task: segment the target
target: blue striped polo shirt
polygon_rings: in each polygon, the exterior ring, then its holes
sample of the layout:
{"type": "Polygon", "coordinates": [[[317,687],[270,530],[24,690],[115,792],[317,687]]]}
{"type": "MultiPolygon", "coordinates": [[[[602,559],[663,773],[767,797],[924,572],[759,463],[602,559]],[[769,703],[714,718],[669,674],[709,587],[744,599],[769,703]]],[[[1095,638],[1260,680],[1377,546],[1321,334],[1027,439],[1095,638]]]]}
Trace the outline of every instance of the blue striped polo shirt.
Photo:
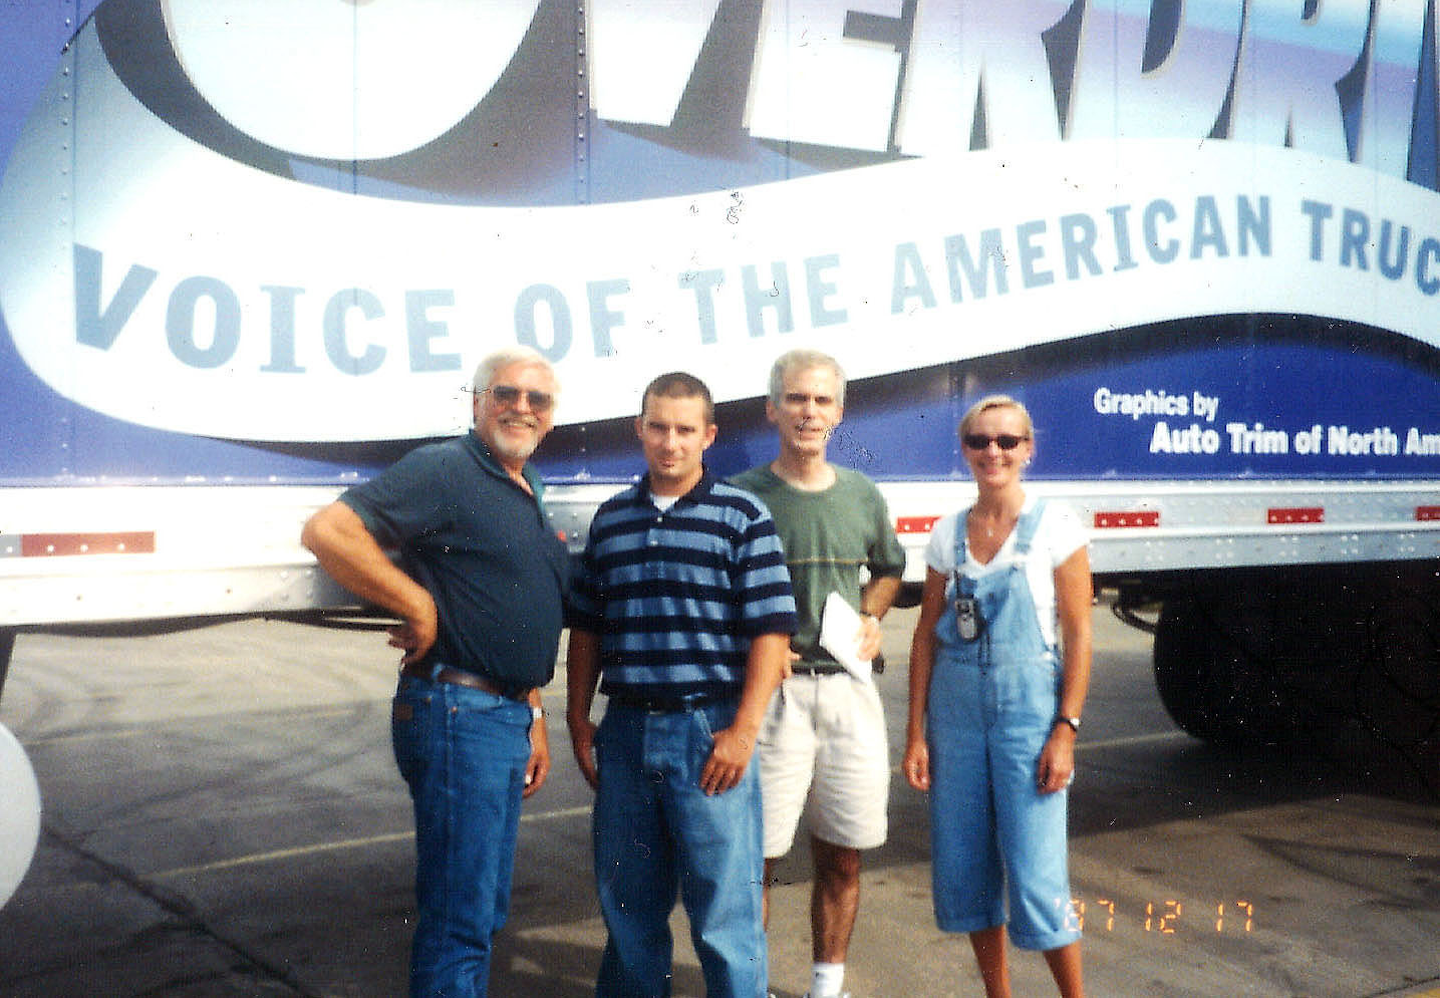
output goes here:
{"type": "Polygon", "coordinates": [[[796,610],[783,550],[768,510],[754,495],[714,479],[706,469],[699,484],[663,512],[651,500],[648,476],[603,503],[592,521],[579,578],[572,593],[571,626],[600,635],[601,692],[609,696],[662,697],[737,695],[744,682],[750,639],[767,633],[792,634],[796,628],[796,610]]]}

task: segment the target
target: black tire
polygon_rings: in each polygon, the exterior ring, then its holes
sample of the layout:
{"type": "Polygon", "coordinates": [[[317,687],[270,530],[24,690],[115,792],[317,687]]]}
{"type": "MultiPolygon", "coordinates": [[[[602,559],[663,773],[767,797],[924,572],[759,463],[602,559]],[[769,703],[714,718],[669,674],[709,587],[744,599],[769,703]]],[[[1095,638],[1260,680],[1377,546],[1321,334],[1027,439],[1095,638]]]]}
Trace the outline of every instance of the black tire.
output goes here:
{"type": "Polygon", "coordinates": [[[1155,678],[1161,701],[1179,727],[1196,738],[1227,749],[1302,748],[1312,751],[1357,777],[1420,785],[1440,795],[1440,589],[1432,566],[1416,565],[1217,573],[1195,579],[1191,587],[1166,599],[1157,628],[1154,650],[1155,678]]]}
{"type": "Polygon", "coordinates": [[[1432,796],[1440,797],[1440,590],[1433,573],[1410,573],[1394,578],[1381,588],[1384,597],[1375,601],[1368,620],[1368,651],[1365,668],[1358,674],[1351,692],[1356,716],[1376,745],[1375,762],[1366,767],[1366,776],[1382,776],[1387,782],[1405,784],[1418,781],[1432,796]]]}
{"type": "Polygon", "coordinates": [[[0,628],[0,695],[3,695],[3,691],[13,653],[17,631],[13,628],[0,628]]]}
{"type": "Polygon", "coordinates": [[[1160,700],[1175,724],[1189,735],[1207,742],[1220,741],[1226,728],[1226,718],[1214,703],[1213,680],[1216,669],[1202,617],[1193,598],[1167,599],[1162,609],[1157,626],[1153,651],[1154,675],[1160,700]]]}
{"type": "Polygon", "coordinates": [[[1258,647],[1252,636],[1266,633],[1270,622],[1258,619],[1266,608],[1246,598],[1248,587],[1217,587],[1201,589],[1165,603],[1157,629],[1154,651],[1155,678],[1162,703],[1180,728],[1196,738],[1230,749],[1254,749],[1284,743],[1292,735],[1295,718],[1286,710],[1278,688],[1268,647],[1258,647]]]}

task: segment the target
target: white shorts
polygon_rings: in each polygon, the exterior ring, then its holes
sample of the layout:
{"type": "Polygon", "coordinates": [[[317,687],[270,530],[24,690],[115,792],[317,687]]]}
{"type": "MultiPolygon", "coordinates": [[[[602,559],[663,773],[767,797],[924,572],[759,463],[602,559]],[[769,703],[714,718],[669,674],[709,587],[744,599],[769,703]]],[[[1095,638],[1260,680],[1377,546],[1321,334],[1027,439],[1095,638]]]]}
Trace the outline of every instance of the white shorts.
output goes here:
{"type": "Polygon", "coordinates": [[[763,805],[765,858],[777,858],[790,850],[802,812],[806,815],[809,832],[822,841],[847,848],[868,849],[884,844],[887,832],[887,802],[890,771],[886,730],[880,697],[874,683],[862,683],[843,672],[834,675],[796,674],[786,679],[770,701],[758,744],[763,805]]]}

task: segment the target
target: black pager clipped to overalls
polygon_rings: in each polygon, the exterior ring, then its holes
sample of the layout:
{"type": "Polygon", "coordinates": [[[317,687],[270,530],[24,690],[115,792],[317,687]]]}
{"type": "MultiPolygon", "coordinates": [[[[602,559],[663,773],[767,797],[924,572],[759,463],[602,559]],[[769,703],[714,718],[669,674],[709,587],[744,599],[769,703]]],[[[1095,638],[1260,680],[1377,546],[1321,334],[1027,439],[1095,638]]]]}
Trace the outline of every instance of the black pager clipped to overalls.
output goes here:
{"type": "Polygon", "coordinates": [[[966,642],[974,642],[984,630],[984,621],[978,600],[974,596],[974,583],[957,570],[954,574],[956,618],[956,626],[959,638],[966,642]]]}

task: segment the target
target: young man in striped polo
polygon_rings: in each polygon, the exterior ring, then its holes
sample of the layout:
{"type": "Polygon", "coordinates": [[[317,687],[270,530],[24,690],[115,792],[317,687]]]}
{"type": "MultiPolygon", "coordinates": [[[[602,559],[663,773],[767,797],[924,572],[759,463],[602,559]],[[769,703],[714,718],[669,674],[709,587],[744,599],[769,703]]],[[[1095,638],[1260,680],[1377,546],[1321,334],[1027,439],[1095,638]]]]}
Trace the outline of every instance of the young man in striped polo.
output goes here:
{"type": "Polygon", "coordinates": [[[657,377],[646,389],[636,427],[648,468],[644,479],[602,504],[591,525],[573,605],[568,660],[568,723],[579,768],[596,791],[593,832],[597,891],[609,934],[597,982],[598,997],[670,994],[672,941],[667,921],[678,894],[683,899],[710,998],[763,998],[768,978],[762,917],[761,803],[758,774],[751,762],[767,705],[785,667],[797,616],[784,556],[769,513],[751,494],[712,478],[702,461],[717,432],[709,390],[697,378],[678,372],[657,377]],[[589,720],[597,679],[609,702],[599,728],[589,720]]]}

